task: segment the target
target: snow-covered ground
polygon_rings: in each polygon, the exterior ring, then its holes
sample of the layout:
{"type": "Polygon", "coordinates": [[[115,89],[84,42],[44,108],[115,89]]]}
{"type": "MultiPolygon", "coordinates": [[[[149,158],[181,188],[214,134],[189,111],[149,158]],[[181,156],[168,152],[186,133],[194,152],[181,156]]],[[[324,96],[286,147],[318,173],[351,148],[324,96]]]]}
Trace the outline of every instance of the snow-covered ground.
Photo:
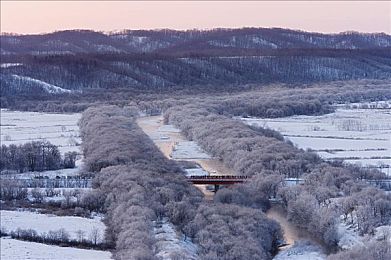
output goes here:
{"type": "Polygon", "coordinates": [[[155,249],[157,252],[156,256],[160,259],[164,260],[177,259],[189,259],[187,260],[197,259],[197,249],[196,245],[191,242],[190,239],[186,239],[182,234],[178,234],[175,230],[172,224],[166,219],[155,223],[154,231],[155,235],[155,239],[157,240],[155,249]]]}
{"type": "Polygon", "coordinates": [[[79,129],[77,123],[81,116],[79,113],[69,114],[45,113],[32,112],[12,111],[2,109],[0,122],[1,124],[1,144],[7,145],[14,144],[22,144],[33,141],[42,140],[46,140],[59,147],[61,153],[72,151],[80,152],[79,145],[81,141],[79,135],[79,129]]]}
{"type": "Polygon", "coordinates": [[[356,103],[338,104],[337,103],[336,107],[350,109],[370,109],[377,108],[382,109],[391,108],[391,100],[383,100],[385,101],[368,102],[356,103]]]}
{"type": "Polygon", "coordinates": [[[363,240],[364,240],[362,236],[359,236],[358,231],[351,225],[349,225],[342,221],[339,221],[341,222],[337,225],[338,243],[338,247],[344,250],[350,249],[354,247],[355,246],[359,246],[363,245],[363,240]]]}
{"type": "Polygon", "coordinates": [[[391,246],[391,225],[386,225],[375,228],[374,233],[370,235],[360,236],[358,232],[355,224],[348,224],[342,220],[342,215],[341,220],[337,225],[338,243],[338,247],[344,250],[353,249],[358,246],[359,247],[363,246],[368,243],[383,240],[387,240],[391,246]]]}
{"type": "Polygon", "coordinates": [[[391,245],[391,225],[388,225],[384,226],[380,226],[375,229],[375,232],[374,239],[379,240],[377,241],[383,240],[387,240],[390,245],[391,245]]]}
{"type": "Polygon", "coordinates": [[[162,133],[179,133],[181,132],[180,129],[179,129],[172,125],[163,125],[159,127],[158,131],[162,133]]]}
{"type": "Polygon", "coordinates": [[[0,66],[0,68],[6,68],[20,66],[24,64],[21,63],[1,63],[0,66]]]}
{"type": "Polygon", "coordinates": [[[177,143],[176,143],[170,156],[174,159],[209,159],[211,158],[207,153],[203,151],[197,143],[193,141],[181,141],[177,143]]]}
{"type": "Polygon", "coordinates": [[[181,160],[204,159],[210,159],[211,157],[206,153],[201,148],[196,142],[187,140],[181,135],[181,131],[173,125],[166,125],[162,124],[160,117],[146,117],[138,119],[138,123],[142,128],[164,153],[167,156],[173,159],[181,160]]]}
{"type": "Polygon", "coordinates": [[[190,169],[185,169],[186,173],[186,176],[207,176],[210,174],[202,168],[188,168],[190,169]]]}
{"type": "Polygon", "coordinates": [[[62,247],[31,242],[20,241],[18,240],[2,237],[0,241],[1,247],[1,259],[8,260],[25,260],[23,259],[45,260],[107,260],[111,259],[111,253],[107,251],[90,250],[73,248],[69,247],[62,247]]]}
{"type": "MultiPolygon", "coordinates": [[[[164,125],[162,116],[145,116],[139,118],[137,122],[144,132],[148,135],[167,158],[178,160],[194,161],[199,164],[204,171],[212,175],[234,175],[232,169],[227,168],[223,163],[216,158],[214,158],[209,155],[198,145],[194,142],[190,142],[182,135],[180,130],[173,125],[164,125]]],[[[198,172],[200,174],[204,173],[198,172]]]]}
{"type": "Polygon", "coordinates": [[[322,157],[326,159],[344,159],[345,162],[352,163],[357,163],[365,166],[378,167],[384,172],[391,175],[391,133],[391,108],[373,109],[365,109],[340,107],[333,113],[320,116],[294,116],[274,119],[252,118],[241,118],[244,122],[250,125],[256,125],[273,129],[278,131],[297,146],[304,149],[311,149],[315,151],[322,157]]]}
{"type": "MultiPolygon", "coordinates": [[[[368,243],[376,240],[380,241],[381,240],[388,239],[391,245],[391,225],[386,225],[375,228],[373,234],[360,235],[359,233],[357,217],[357,213],[354,209],[353,211],[345,216],[341,215],[336,223],[336,235],[337,243],[338,247],[342,250],[349,250],[355,247],[359,247],[364,246],[368,243]]],[[[331,198],[329,207],[337,207],[343,203],[343,198],[339,197],[340,198],[331,198]]]]}
{"type": "Polygon", "coordinates": [[[92,191],[92,188],[54,188],[50,189],[44,188],[27,188],[28,193],[27,197],[29,201],[34,202],[37,200],[32,193],[36,192],[40,192],[41,193],[43,198],[42,199],[43,202],[56,202],[58,203],[67,201],[69,199],[70,202],[76,202],[85,194],[92,191]]]}
{"type": "MultiPolygon", "coordinates": [[[[79,130],[77,123],[80,118],[81,114],[65,114],[26,112],[1,110],[1,144],[7,145],[14,144],[22,144],[33,141],[46,140],[59,147],[59,151],[63,154],[69,151],[74,151],[80,153],[80,143],[79,130]]],[[[0,210],[1,228],[9,233],[18,229],[34,229],[38,235],[63,229],[69,234],[70,238],[78,240],[82,237],[87,240],[96,240],[98,244],[104,241],[105,226],[99,216],[92,219],[70,216],[64,216],[46,215],[28,211],[14,211],[0,210]]],[[[2,238],[1,243],[1,259],[92,259],[111,259],[111,252],[78,249],[70,247],[61,247],[2,238]]],[[[55,179],[79,175],[82,167],[82,157],[76,161],[76,168],[42,172],[10,173],[3,172],[1,178],[10,179],[23,179],[30,180],[36,177],[55,179]]],[[[72,201],[77,200],[82,194],[91,190],[90,188],[76,189],[69,188],[65,189],[34,189],[34,191],[41,191],[44,196],[43,200],[61,202],[68,198],[72,201]]],[[[28,189],[28,198],[33,202],[32,189],[28,189]]],[[[50,91],[54,89],[46,89],[50,91]]]]}
{"type": "Polygon", "coordinates": [[[323,253],[321,248],[307,241],[298,241],[291,247],[277,254],[273,259],[276,260],[322,260],[326,259],[326,255],[323,253]]]}
{"type": "Polygon", "coordinates": [[[34,229],[38,234],[47,233],[50,231],[56,231],[63,228],[69,233],[71,239],[78,239],[78,230],[84,231],[85,239],[89,239],[89,236],[93,234],[96,230],[99,237],[98,243],[102,242],[104,238],[105,226],[100,217],[96,217],[93,219],[69,216],[58,216],[38,213],[27,211],[16,211],[0,210],[1,228],[9,232],[17,230],[18,228],[23,229],[34,229]]]}
{"type": "Polygon", "coordinates": [[[76,161],[76,166],[75,168],[65,169],[54,170],[38,172],[34,172],[14,173],[7,173],[3,172],[0,176],[0,178],[7,179],[24,179],[39,178],[43,177],[45,178],[54,179],[58,177],[70,177],[79,176],[82,164],[82,160],[81,159],[76,161]]]}
{"type": "Polygon", "coordinates": [[[25,76],[16,75],[12,75],[12,77],[16,80],[28,83],[33,83],[39,86],[45,91],[48,93],[55,94],[66,93],[70,93],[73,91],[66,89],[62,88],[48,83],[40,80],[25,76]]]}

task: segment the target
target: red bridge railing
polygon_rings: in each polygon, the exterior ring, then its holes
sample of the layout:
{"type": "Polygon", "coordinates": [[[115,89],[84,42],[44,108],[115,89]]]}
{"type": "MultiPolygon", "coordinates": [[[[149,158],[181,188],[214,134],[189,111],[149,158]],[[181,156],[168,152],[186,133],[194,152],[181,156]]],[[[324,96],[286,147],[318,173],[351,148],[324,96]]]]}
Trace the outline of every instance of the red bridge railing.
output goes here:
{"type": "Polygon", "coordinates": [[[232,185],[237,183],[241,183],[245,181],[250,178],[247,176],[241,176],[223,175],[217,176],[219,175],[215,175],[211,176],[188,176],[187,178],[188,182],[191,182],[192,184],[199,185],[214,185],[214,191],[215,193],[219,189],[220,185],[232,185]]]}
{"type": "Polygon", "coordinates": [[[249,178],[248,176],[243,176],[225,175],[219,175],[221,176],[215,175],[211,175],[213,176],[189,176],[186,178],[191,179],[200,179],[211,180],[216,179],[233,180],[243,180],[249,178]]]}

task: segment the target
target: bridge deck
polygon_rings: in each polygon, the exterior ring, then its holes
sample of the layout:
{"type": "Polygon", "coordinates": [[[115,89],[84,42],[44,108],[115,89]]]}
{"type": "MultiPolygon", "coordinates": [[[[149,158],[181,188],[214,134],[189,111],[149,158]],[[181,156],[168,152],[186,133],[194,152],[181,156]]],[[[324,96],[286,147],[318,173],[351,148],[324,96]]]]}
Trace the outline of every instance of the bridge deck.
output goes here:
{"type": "Polygon", "coordinates": [[[194,184],[201,184],[210,185],[208,184],[217,185],[231,185],[237,183],[241,183],[247,180],[249,176],[233,176],[228,175],[224,176],[191,176],[187,177],[188,182],[190,182],[194,184]]]}

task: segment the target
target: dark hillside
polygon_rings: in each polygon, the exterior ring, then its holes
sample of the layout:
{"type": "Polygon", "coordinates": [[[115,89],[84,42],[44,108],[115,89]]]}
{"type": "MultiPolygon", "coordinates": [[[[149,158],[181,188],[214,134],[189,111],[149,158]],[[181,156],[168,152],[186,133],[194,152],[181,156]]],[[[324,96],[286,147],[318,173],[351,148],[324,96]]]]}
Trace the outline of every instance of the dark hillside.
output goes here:
{"type": "Polygon", "coordinates": [[[182,90],[197,89],[204,91],[219,88],[225,90],[241,90],[244,85],[277,83],[296,84],[363,79],[382,80],[391,78],[391,36],[384,34],[365,34],[359,33],[323,34],[283,29],[245,28],[241,29],[216,29],[208,31],[191,30],[187,31],[160,30],[156,31],[128,31],[105,33],[84,30],[64,31],[41,35],[1,35],[1,82],[3,100],[23,96],[31,97],[42,96],[52,97],[59,94],[97,89],[125,89],[138,92],[142,91],[159,93],[172,89],[182,90]]]}

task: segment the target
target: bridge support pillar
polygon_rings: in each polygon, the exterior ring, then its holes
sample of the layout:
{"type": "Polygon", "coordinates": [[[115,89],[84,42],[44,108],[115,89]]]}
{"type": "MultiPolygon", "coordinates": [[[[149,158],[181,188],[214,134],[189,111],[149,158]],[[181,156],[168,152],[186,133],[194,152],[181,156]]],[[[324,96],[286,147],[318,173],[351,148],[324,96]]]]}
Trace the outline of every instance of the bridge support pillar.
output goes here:
{"type": "Polygon", "coordinates": [[[214,192],[216,193],[219,189],[219,185],[217,184],[215,184],[214,187],[214,192]]]}

